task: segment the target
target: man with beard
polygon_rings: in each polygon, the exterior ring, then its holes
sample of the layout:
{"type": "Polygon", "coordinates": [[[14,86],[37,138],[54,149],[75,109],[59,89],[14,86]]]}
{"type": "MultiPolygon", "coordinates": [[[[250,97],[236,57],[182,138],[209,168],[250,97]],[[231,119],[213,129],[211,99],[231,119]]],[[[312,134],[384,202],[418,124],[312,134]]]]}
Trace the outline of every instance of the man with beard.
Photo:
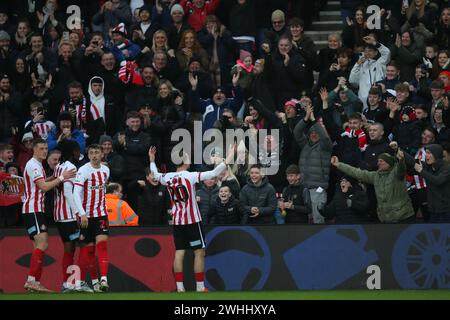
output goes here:
{"type": "Polygon", "coordinates": [[[125,101],[126,111],[137,111],[141,106],[146,105],[155,105],[156,101],[157,94],[158,80],[154,67],[150,66],[143,66],[141,73],[143,85],[134,85],[127,93],[125,97],[125,101]]]}
{"type": "Polygon", "coordinates": [[[105,132],[105,125],[100,111],[97,106],[92,103],[89,97],[84,96],[81,83],[75,81],[75,82],[70,83],[68,87],[69,99],[65,101],[61,107],[60,112],[69,112],[72,116],[75,122],[75,128],[83,132],[85,138],[88,145],[98,141],[99,137],[105,132]]]}

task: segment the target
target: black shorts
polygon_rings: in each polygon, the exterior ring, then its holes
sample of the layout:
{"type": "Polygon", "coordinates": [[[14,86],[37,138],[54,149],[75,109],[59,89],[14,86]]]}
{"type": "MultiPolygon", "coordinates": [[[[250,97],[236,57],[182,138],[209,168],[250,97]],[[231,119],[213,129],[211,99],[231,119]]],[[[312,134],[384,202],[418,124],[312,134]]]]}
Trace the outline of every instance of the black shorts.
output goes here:
{"type": "Polygon", "coordinates": [[[25,226],[30,239],[34,241],[34,236],[41,233],[47,233],[48,231],[48,224],[44,214],[45,213],[39,212],[35,213],[27,213],[23,215],[25,226]]]}
{"type": "Polygon", "coordinates": [[[70,221],[66,222],[56,222],[56,225],[58,229],[62,242],[67,242],[78,241],[78,240],[80,236],[80,229],[79,225],[77,221],[70,221]]]}
{"type": "Polygon", "coordinates": [[[174,225],[173,233],[175,244],[176,250],[183,250],[190,249],[194,250],[198,249],[205,248],[205,240],[203,228],[202,224],[199,221],[198,223],[185,225],[174,225]]]}
{"type": "Polygon", "coordinates": [[[84,244],[91,243],[95,243],[96,236],[101,235],[109,235],[109,227],[108,216],[103,216],[105,217],[88,218],[88,228],[80,228],[80,234],[79,241],[84,244]]]}

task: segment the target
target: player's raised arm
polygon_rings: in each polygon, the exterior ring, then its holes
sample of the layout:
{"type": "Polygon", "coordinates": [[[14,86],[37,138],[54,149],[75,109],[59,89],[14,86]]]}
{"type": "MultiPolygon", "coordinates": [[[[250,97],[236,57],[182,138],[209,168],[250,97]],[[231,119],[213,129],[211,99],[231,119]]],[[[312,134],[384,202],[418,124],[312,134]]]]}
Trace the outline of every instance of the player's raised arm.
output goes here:
{"type": "Polygon", "coordinates": [[[227,164],[230,164],[234,160],[234,156],[236,147],[235,143],[229,147],[227,157],[224,161],[224,159],[217,159],[217,161],[221,161],[221,163],[217,166],[213,170],[199,173],[199,180],[202,181],[214,178],[220,175],[226,168],[227,164]]]}
{"type": "Polygon", "coordinates": [[[160,172],[159,174],[157,167],[155,163],[156,152],[156,148],[155,146],[151,146],[148,152],[150,163],[150,170],[153,174],[155,179],[158,181],[163,185],[165,185],[164,180],[160,178],[164,177],[163,176],[160,172]]]}

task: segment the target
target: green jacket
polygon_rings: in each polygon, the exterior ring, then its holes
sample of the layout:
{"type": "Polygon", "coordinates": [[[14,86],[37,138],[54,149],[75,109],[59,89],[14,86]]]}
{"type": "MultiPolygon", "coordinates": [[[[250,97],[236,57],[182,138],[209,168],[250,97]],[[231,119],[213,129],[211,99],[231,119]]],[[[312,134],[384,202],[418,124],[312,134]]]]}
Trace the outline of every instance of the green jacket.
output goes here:
{"type": "Polygon", "coordinates": [[[338,169],[348,175],[359,180],[364,183],[373,184],[375,191],[378,204],[377,207],[377,213],[380,221],[386,223],[393,223],[400,222],[414,215],[414,211],[409,197],[404,179],[406,171],[406,166],[404,160],[402,162],[396,163],[390,171],[385,172],[377,171],[373,172],[356,168],[343,163],[339,163],[338,169]]]}

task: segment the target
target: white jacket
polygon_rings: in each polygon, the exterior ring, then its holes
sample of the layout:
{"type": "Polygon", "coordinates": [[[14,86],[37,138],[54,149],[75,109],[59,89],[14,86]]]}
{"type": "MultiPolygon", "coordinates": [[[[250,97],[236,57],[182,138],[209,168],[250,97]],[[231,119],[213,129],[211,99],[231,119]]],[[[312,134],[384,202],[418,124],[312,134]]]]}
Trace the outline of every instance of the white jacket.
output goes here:
{"type": "Polygon", "coordinates": [[[358,96],[364,105],[364,111],[367,107],[367,99],[370,88],[378,81],[382,80],[385,76],[386,66],[390,59],[390,50],[386,47],[380,43],[376,44],[378,50],[381,55],[377,60],[370,59],[361,64],[360,65],[356,63],[352,69],[350,74],[349,81],[352,85],[355,85],[359,87],[358,96]]]}

